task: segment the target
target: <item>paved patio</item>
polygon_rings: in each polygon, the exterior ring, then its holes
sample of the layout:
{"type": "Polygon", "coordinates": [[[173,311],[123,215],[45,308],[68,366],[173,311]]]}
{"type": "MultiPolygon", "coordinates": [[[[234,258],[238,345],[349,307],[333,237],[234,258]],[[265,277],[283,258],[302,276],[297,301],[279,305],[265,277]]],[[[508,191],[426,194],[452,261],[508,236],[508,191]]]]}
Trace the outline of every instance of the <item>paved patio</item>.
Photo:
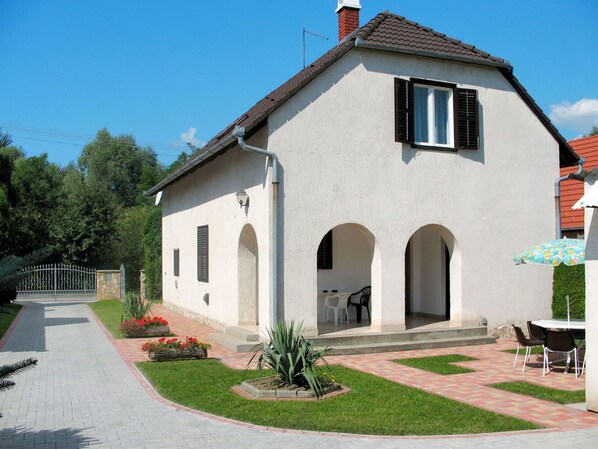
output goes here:
{"type": "MultiPolygon", "coordinates": [[[[367,372],[487,409],[533,421],[548,426],[548,430],[487,435],[428,437],[370,437],[270,429],[232,421],[181,407],[160,398],[139,374],[132,362],[147,359],[140,349],[140,340],[113,340],[97,321],[87,306],[80,302],[39,303],[29,302],[12,329],[0,343],[0,365],[29,357],[39,358],[39,366],[16,377],[17,386],[0,394],[0,409],[6,417],[0,419],[0,447],[23,448],[27,447],[188,448],[273,447],[320,448],[430,448],[463,447],[521,448],[540,447],[544,449],[561,447],[564,441],[578,448],[594,448],[598,432],[598,415],[493,389],[488,384],[505,381],[520,380],[571,390],[583,388],[586,376],[576,380],[574,374],[553,373],[543,378],[540,369],[533,369],[524,373],[512,368],[513,356],[500,351],[517,346],[511,341],[485,346],[363,355],[330,357],[329,361],[367,372]],[[393,363],[396,358],[459,353],[480,359],[461,364],[480,371],[474,373],[449,376],[440,376],[393,363]]],[[[179,336],[192,335],[206,341],[213,330],[157,306],[153,312],[169,320],[173,332],[179,336]]],[[[214,344],[209,355],[221,358],[230,367],[244,368],[249,355],[235,353],[214,344]]]]}

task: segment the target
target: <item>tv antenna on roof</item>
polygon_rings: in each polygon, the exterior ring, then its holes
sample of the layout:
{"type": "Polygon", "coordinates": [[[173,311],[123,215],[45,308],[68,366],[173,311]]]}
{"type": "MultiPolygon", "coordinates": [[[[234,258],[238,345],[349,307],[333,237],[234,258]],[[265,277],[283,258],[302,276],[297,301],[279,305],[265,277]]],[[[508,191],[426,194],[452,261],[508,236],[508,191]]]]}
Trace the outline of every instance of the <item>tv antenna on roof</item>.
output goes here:
{"type": "Polygon", "coordinates": [[[303,28],[303,68],[305,68],[306,64],[306,34],[309,34],[320,38],[325,40],[329,40],[328,38],[319,34],[310,31],[303,28]]]}

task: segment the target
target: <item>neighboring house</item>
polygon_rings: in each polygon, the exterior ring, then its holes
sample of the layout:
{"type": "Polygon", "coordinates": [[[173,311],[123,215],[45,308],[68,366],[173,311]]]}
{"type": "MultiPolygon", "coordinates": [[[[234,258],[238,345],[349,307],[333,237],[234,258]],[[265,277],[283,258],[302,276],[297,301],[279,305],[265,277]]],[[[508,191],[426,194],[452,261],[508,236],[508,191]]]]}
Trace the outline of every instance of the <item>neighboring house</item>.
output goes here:
{"type": "Polygon", "coordinates": [[[539,266],[514,267],[512,258],[533,243],[553,238],[555,231],[554,183],[561,167],[575,165],[579,159],[514,76],[512,67],[504,60],[389,12],[383,12],[357,31],[359,1],[339,1],[339,44],[256,104],[147,194],[163,193],[163,297],[166,306],[220,329],[230,326],[259,326],[261,332],[278,320],[302,320],[307,336],[324,332],[322,307],[317,295],[324,290],[356,291],[371,284],[371,332],[406,329],[413,314],[434,317],[452,327],[478,325],[484,317],[491,328],[516,321],[550,317],[552,271],[539,266]],[[244,140],[238,141],[241,133],[232,134],[236,124],[245,128],[244,140]],[[244,206],[239,205],[237,192],[250,198],[244,206]]]}
{"type": "MultiPolygon", "coordinates": [[[[582,238],[584,235],[584,209],[572,209],[572,206],[584,195],[584,183],[573,179],[561,182],[561,225],[563,235],[570,238],[582,238]]],[[[583,169],[589,172],[598,166],[598,135],[576,139],[568,143],[578,155],[585,158],[583,169]]],[[[571,172],[572,168],[561,168],[561,175],[564,176],[571,172]]]]}

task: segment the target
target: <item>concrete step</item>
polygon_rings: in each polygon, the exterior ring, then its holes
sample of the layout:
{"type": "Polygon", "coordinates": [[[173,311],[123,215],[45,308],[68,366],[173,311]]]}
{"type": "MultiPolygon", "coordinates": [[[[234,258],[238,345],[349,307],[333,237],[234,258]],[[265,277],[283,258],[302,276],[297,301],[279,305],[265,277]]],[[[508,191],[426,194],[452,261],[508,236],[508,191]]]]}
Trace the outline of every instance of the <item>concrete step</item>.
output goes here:
{"type": "MultiPolygon", "coordinates": [[[[343,355],[362,354],[382,352],[389,352],[424,349],[465,346],[488,344],[496,343],[496,338],[487,336],[473,336],[471,337],[445,338],[440,339],[385,342],[375,342],[363,344],[349,344],[329,346],[331,349],[327,355],[343,355]]],[[[316,346],[316,349],[323,349],[325,346],[316,346]]]]}
{"type": "Polygon", "coordinates": [[[209,335],[210,341],[221,345],[235,352],[247,353],[248,352],[253,352],[254,348],[259,342],[255,341],[248,341],[244,338],[240,338],[237,336],[226,333],[213,333],[209,335]]]}
{"type": "Polygon", "coordinates": [[[259,339],[259,334],[255,332],[241,327],[233,326],[229,326],[225,328],[225,333],[233,336],[242,340],[252,342],[259,342],[260,338],[259,339]]]}
{"type": "Polygon", "coordinates": [[[476,337],[483,337],[487,336],[487,327],[472,326],[472,327],[451,328],[428,330],[413,330],[393,332],[365,333],[359,333],[346,335],[337,335],[331,334],[318,336],[311,339],[315,346],[321,347],[328,346],[330,347],[341,346],[369,345],[391,343],[404,343],[422,341],[427,341],[476,337]]]}

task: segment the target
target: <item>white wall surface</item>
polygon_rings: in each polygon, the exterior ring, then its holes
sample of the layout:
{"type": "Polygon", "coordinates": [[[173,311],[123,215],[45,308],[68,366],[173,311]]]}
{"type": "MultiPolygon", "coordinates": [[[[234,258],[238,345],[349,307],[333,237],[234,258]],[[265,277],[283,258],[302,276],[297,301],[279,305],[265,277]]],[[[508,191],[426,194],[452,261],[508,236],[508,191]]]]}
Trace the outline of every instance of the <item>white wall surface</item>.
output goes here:
{"type": "MultiPolygon", "coordinates": [[[[585,311],[586,331],[586,404],[588,409],[598,413],[598,368],[598,214],[594,208],[585,208],[585,217],[586,255],[585,271],[586,293],[585,311]]],[[[598,170],[594,169],[586,180],[585,187],[586,191],[598,181],[598,170]]]]}
{"type": "MultiPolygon", "coordinates": [[[[432,224],[450,233],[451,271],[451,324],[478,323],[483,315],[492,327],[514,321],[550,317],[552,270],[542,266],[513,266],[512,257],[533,244],[554,237],[553,184],[558,175],[558,144],[496,69],[446,61],[353,49],[270,116],[266,131],[249,142],[277,153],[281,168],[280,203],[280,264],[283,304],[280,318],[302,320],[308,333],[317,333],[317,292],[333,284],[361,287],[367,276],[345,260],[344,245],[334,249],[336,261],[348,271],[343,275],[318,273],[315,267],[318,244],[328,230],[347,223],[358,223],[370,233],[372,304],[372,328],[404,328],[405,250],[409,238],[421,227],[432,224]],[[432,79],[478,90],[481,144],[480,150],[436,151],[417,149],[394,141],[394,80],[395,76],[432,79]]],[[[234,148],[167,189],[164,196],[164,299],[222,324],[234,324],[238,316],[237,257],[239,235],[243,225],[250,222],[256,232],[259,256],[260,324],[268,323],[271,286],[271,252],[269,236],[271,204],[266,159],[234,148]],[[195,281],[195,226],[210,224],[210,283],[195,281]],[[181,248],[181,275],[176,289],[171,271],[173,248],[181,248]],[[251,198],[247,214],[237,206],[233,193],[244,188],[251,198]],[[209,307],[201,299],[205,292],[211,294],[209,307]]]]}
{"type": "MultiPolygon", "coordinates": [[[[271,280],[270,272],[271,245],[269,236],[271,199],[270,171],[265,157],[243,151],[236,147],[164,190],[163,200],[163,297],[166,304],[191,312],[216,328],[222,329],[227,325],[237,325],[239,318],[238,265],[239,239],[244,225],[250,223],[256,232],[257,243],[259,277],[259,323],[269,323],[271,280]],[[197,277],[197,247],[196,227],[209,224],[209,282],[198,282],[197,277]],[[180,248],[180,277],[174,278],[172,271],[172,253],[174,248],[180,248]],[[249,207],[241,209],[234,194],[243,188],[249,196],[249,207]],[[209,294],[209,304],[204,303],[203,297],[209,294]]],[[[260,143],[260,136],[256,136],[255,142],[260,143]]]]}
{"type": "Polygon", "coordinates": [[[551,270],[544,267],[515,267],[512,261],[513,256],[536,242],[550,239],[554,233],[553,184],[558,175],[558,144],[497,70],[464,64],[353,49],[273,114],[269,120],[269,149],[277,153],[284,171],[283,184],[285,317],[300,316],[307,323],[316,323],[317,277],[313,267],[319,242],[327,230],[343,223],[359,223],[373,233],[376,247],[372,275],[373,326],[404,326],[404,252],[409,236],[426,224],[441,224],[454,235],[456,251],[462,256],[459,265],[461,279],[451,279],[452,319],[456,322],[478,322],[483,315],[491,327],[517,320],[550,317],[551,270]],[[395,76],[435,79],[478,90],[481,121],[481,150],[452,152],[423,150],[394,142],[394,120],[393,85],[395,76]],[[304,295],[308,293],[314,305],[306,311],[304,295]]]}

